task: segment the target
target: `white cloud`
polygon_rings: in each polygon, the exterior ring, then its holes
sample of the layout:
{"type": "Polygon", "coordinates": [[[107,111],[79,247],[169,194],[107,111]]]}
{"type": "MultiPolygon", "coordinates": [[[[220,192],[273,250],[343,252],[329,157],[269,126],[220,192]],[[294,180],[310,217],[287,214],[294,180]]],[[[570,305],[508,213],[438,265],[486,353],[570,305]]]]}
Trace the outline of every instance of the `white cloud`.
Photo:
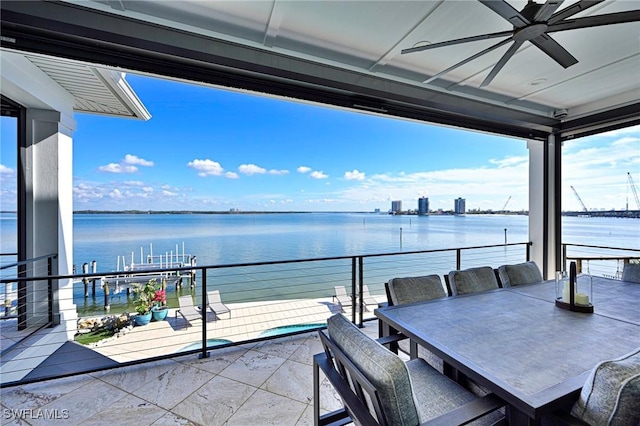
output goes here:
{"type": "Polygon", "coordinates": [[[162,193],[163,196],[167,196],[174,197],[178,195],[178,193],[166,190],[163,190],[162,193]]]}
{"type": "Polygon", "coordinates": [[[0,174],[13,174],[14,172],[14,170],[13,169],[6,166],[2,164],[0,164],[0,174]]]}
{"type": "Polygon", "coordinates": [[[121,163],[125,164],[142,166],[149,167],[154,165],[153,161],[149,161],[141,158],[134,155],[128,154],[126,154],[125,157],[121,163]]]}
{"type": "Polygon", "coordinates": [[[297,168],[297,172],[302,173],[307,173],[311,171],[312,169],[309,167],[305,166],[301,166],[297,168]]]}
{"type": "Polygon", "coordinates": [[[312,173],[311,171],[310,177],[314,179],[323,179],[328,178],[328,175],[321,171],[313,171],[312,173]]]}
{"type": "Polygon", "coordinates": [[[226,178],[233,179],[238,179],[239,177],[239,175],[237,173],[233,172],[226,172],[225,175],[226,178]]]}
{"type": "Polygon", "coordinates": [[[109,196],[113,198],[123,198],[123,195],[120,190],[116,188],[117,189],[113,189],[110,193],[109,196]]]}
{"type": "Polygon", "coordinates": [[[365,173],[361,172],[360,172],[356,169],[352,170],[354,171],[349,171],[345,172],[344,177],[347,180],[356,180],[361,181],[365,179],[365,173]]]}
{"type": "Polygon", "coordinates": [[[287,170],[282,170],[270,169],[268,173],[272,175],[285,175],[289,174],[289,171],[287,170]]]}
{"type": "Polygon", "coordinates": [[[200,159],[195,159],[187,164],[187,166],[196,170],[199,171],[198,175],[202,177],[209,176],[220,176],[223,174],[224,170],[221,165],[217,162],[207,159],[202,160],[200,159]]]}
{"type": "Polygon", "coordinates": [[[98,169],[99,171],[104,172],[117,174],[130,173],[134,173],[138,171],[138,167],[131,165],[124,165],[116,163],[110,163],[103,166],[99,166],[98,169]]]}
{"type": "Polygon", "coordinates": [[[131,186],[143,186],[145,185],[144,182],[140,181],[136,181],[128,180],[130,181],[125,181],[124,183],[131,186]]]}
{"type": "Polygon", "coordinates": [[[151,193],[155,190],[152,187],[146,186],[142,188],[142,191],[146,193],[151,193]]]}
{"type": "Polygon", "coordinates": [[[266,169],[265,169],[254,164],[243,164],[238,167],[239,172],[247,175],[262,174],[266,173],[266,169]]]}

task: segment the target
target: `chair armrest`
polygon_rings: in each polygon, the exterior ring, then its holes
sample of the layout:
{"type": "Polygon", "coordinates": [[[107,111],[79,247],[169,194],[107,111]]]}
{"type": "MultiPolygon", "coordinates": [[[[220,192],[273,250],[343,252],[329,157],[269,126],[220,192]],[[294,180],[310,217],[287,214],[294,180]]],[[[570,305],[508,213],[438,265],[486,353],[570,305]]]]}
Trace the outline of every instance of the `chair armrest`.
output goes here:
{"type": "Polygon", "coordinates": [[[331,413],[331,416],[323,416],[317,424],[324,425],[329,421],[333,424],[345,419],[350,419],[358,424],[365,426],[369,426],[378,425],[378,423],[373,417],[366,406],[358,398],[350,386],[335,368],[334,364],[330,361],[325,353],[314,354],[313,360],[314,364],[319,367],[341,398],[346,408],[343,418],[341,411],[331,413]]]}
{"type": "Polygon", "coordinates": [[[377,342],[383,345],[388,345],[394,343],[396,343],[407,338],[408,337],[400,333],[397,334],[394,334],[376,339],[377,342]]]}
{"type": "Polygon", "coordinates": [[[505,402],[494,394],[492,393],[476,399],[468,403],[450,411],[440,416],[422,423],[421,426],[440,426],[463,425],[468,423],[500,408],[505,406],[505,402]]]}

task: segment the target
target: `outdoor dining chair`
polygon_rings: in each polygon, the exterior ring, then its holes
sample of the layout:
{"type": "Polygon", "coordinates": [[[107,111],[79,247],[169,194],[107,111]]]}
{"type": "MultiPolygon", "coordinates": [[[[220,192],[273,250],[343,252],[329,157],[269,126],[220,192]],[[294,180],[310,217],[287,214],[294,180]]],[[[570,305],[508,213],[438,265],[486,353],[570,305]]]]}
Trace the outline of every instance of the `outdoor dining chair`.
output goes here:
{"type": "Polygon", "coordinates": [[[529,262],[511,265],[503,265],[498,268],[498,274],[502,287],[509,287],[526,284],[538,283],[543,281],[542,273],[534,261],[527,261],[529,262]]]}
{"type": "Polygon", "coordinates": [[[473,425],[493,425],[504,417],[498,410],[505,403],[492,393],[480,398],[437,371],[420,358],[405,362],[378,342],[368,337],[340,313],[327,319],[328,336],[324,331],[318,331],[325,351],[314,356],[314,410],[315,424],[322,425],[340,421],[343,425],[348,416],[355,424],[376,425],[418,425],[426,421],[437,419],[441,424],[452,425],[463,424],[477,418],[473,425]],[[318,368],[322,370],[345,404],[345,410],[331,413],[327,416],[320,416],[320,384],[318,368]]]}
{"type": "Polygon", "coordinates": [[[622,280],[630,282],[640,283],[640,263],[626,263],[623,268],[622,280]]]}
{"type": "Polygon", "coordinates": [[[499,288],[498,280],[492,267],[486,267],[481,267],[471,268],[464,270],[456,270],[449,272],[448,279],[452,296],[486,291],[499,288]]]}
{"type": "Polygon", "coordinates": [[[179,314],[185,319],[186,323],[185,329],[191,324],[192,326],[191,321],[202,319],[202,314],[200,310],[194,305],[193,300],[191,296],[179,296],[178,299],[179,305],[179,309],[176,310],[175,315],[177,322],[177,315],[179,314]]]}
{"type": "Polygon", "coordinates": [[[389,305],[397,305],[424,301],[446,297],[447,293],[444,288],[439,275],[434,274],[432,275],[411,277],[393,278],[385,283],[388,297],[389,305]]]}
{"type": "Polygon", "coordinates": [[[219,290],[213,290],[211,291],[207,291],[207,300],[208,308],[214,313],[216,320],[219,319],[219,314],[229,313],[229,317],[231,317],[231,311],[221,300],[221,296],[219,290]]]}
{"type": "MultiPolygon", "coordinates": [[[[434,274],[432,275],[411,277],[393,278],[387,281],[385,284],[389,306],[399,305],[432,300],[449,296],[445,290],[439,275],[434,274]]],[[[430,365],[442,372],[444,367],[442,360],[426,349],[418,346],[416,342],[410,340],[408,350],[405,342],[400,342],[398,346],[403,352],[407,352],[412,359],[419,356],[427,361],[430,365]]]]}
{"type": "Polygon", "coordinates": [[[573,420],[577,419],[589,425],[606,425],[637,426],[640,422],[640,347],[632,352],[618,358],[601,362],[592,370],[581,391],[579,398],[573,405],[570,415],[563,415],[559,417],[569,424],[574,424],[573,420]]]}

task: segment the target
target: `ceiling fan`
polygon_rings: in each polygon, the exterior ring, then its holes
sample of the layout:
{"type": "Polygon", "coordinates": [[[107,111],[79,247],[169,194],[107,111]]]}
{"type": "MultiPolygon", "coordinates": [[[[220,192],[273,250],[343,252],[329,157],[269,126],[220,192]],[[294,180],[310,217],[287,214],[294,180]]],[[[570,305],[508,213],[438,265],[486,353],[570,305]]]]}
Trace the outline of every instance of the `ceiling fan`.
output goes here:
{"type": "Polygon", "coordinates": [[[503,37],[507,38],[440,72],[425,81],[427,83],[483,55],[509,43],[511,45],[480,85],[480,87],[488,86],[495,77],[508,61],[526,41],[529,41],[566,69],[579,61],[552,38],[548,33],[620,23],[640,21],[640,10],[629,11],[569,19],[576,14],[603,2],[605,0],[581,0],[557,12],[556,11],[565,0],[547,0],[543,5],[530,0],[522,10],[518,11],[504,0],[477,0],[508,21],[513,25],[513,30],[491,33],[409,48],[401,50],[402,54],[413,53],[435,48],[476,41],[503,37]]]}

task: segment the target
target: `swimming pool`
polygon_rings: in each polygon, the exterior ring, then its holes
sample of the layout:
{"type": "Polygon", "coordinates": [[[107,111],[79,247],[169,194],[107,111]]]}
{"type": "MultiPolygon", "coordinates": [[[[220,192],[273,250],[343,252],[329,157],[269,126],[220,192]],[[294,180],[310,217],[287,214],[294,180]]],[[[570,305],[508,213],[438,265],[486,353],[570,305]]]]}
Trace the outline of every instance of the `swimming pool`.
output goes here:
{"type": "Polygon", "coordinates": [[[258,337],[270,337],[279,335],[292,333],[306,331],[316,330],[321,328],[326,327],[326,323],[319,323],[315,324],[299,324],[282,326],[268,329],[260,333],[258,337]]]}
{"type": "MultiPolygon", "coordinates": [[[[207,342],[207,347],[217,346],[227,344],[233,343],[232,341],[224,339],[208,339],[207,342]]],[[[201,342],[197,342],[190,344],[182,348],[175,352],[181,352],[199,349],[203,348],[202,347],[201,342]]]]}

